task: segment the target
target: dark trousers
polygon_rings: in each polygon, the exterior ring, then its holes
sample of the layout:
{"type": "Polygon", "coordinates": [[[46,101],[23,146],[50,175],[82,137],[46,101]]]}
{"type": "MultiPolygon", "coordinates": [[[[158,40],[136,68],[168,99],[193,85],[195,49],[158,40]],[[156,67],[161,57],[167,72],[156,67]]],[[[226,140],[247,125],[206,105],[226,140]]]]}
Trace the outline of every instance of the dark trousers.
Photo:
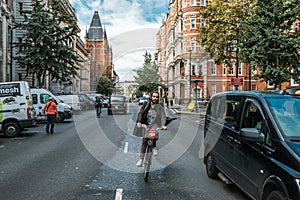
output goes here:
{"type": "Polygon", "coordinates": [[[49,133],[49,125],[50,127],[50,133],[53,133],[54,129],[54,125],[56,120],[56,115],[54,114],[47,114],[47,121],[46,128],[46,132],[49,133]]]}
{"type": "MultiPolygon", "coordinates": [[[[147,138],[142,138],[142,141],[140,153],[140,158],[143,159],[145,154],[147,144],[148,140],[147,138]]],[[[153,147],[156,147],[156,140],[154,140],[153,145],[153,147]]]]}

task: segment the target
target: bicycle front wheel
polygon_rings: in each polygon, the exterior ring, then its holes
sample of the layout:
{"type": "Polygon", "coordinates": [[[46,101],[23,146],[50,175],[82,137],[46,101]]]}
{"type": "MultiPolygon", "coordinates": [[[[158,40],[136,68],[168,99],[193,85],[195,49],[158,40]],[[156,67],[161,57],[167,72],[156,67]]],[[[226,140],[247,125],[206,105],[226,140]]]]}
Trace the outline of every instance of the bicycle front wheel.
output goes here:
{"type": "Polygon", "coordinates": [[[147,146],[145,154],[145,158],[144,171],[144,181],[146,181],[147,183],[148,179],[150,170],[151,161],[152,151],[151,147],[147,146]]]}

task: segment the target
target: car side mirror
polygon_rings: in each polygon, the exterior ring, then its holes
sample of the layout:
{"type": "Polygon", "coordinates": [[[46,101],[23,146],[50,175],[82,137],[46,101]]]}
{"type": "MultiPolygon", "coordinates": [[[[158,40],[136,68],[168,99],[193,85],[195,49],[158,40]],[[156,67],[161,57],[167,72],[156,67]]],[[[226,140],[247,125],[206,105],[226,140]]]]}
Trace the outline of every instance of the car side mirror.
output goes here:
{"type": "Polygon", "coordinates": [[[247,141],[252,142],[257,142],[262,143],[264,140],[264,135],[260,133],[259,132],[256,128],[242,128],[240,131],[241,136],[247,141]]]}

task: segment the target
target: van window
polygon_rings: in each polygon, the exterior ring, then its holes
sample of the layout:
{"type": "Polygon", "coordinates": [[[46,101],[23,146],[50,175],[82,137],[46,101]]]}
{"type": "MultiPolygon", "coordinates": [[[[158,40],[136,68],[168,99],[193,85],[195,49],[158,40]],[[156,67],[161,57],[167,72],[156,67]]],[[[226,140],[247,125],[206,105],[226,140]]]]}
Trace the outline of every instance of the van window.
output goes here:
{"type": "Polygon", "coordinates": [[[252,101],[246,101],[244,112],[242,118],[242,127],[240,128],[256,128],[260,133],[263,118],[262,115],[262,114],[259,108],[259,104],[255,101],[254,100],[252,101]]]}
{"type": "Polygon", "coordinates": [[[37,104],[38,103],[37,98],[37,94],[32,94],[32,96],[33,104],[37,104]]]}
{"type": "Polygon", "coordinates": [[[224,112],[222,114],[222,122],[224,125],[229,127],[235,129],[238,123],[239,117],[238,118],[238,113],[240,108],[241,102],[241,97],[239,96],[228,96],[223,104],[224,108],[224,112]]]}
{"type": "Polygon", "coordinates": [[[207,118],[223,124],[231,128],[235,129],[237,124],[238,124],[238,119],[237,115],[239,111],[241,103],[242,97],[238,96],[223,96],[225,97],[217,98],[213,98],[211,101],[210,106],[207,113],[207,118]]]}
{"type": "Polygon", "coordinates": [[[40,97],[40,102],[43,104],[47,103],[50,96],[49,94],[41,94],[40,97]]]}

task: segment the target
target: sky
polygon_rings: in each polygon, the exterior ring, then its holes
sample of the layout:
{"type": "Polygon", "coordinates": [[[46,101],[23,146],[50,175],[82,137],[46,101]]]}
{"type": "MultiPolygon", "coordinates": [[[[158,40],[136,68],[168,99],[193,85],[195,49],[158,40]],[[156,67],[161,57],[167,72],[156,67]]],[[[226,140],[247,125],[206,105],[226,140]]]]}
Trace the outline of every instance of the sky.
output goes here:
{"type": "Polygon", "coordinates": [[[99,12],[102,25],[106,30],[109,43],[113,51],[113,61],[115,70],[122,80],[129,78],[133,73],[132,69],[137,69],[143,65],[144,61],[144,55],[146,51],[152,54],[155,52],[156,44],[156,36],[162,23],[163,16],[168,12],[168,8],[169,0],[69,0],[75,10],[78,20],[78,24],[81,30],[80,36],[83,40],[86,31],[89,27],[95,11],[99,12]]]}

